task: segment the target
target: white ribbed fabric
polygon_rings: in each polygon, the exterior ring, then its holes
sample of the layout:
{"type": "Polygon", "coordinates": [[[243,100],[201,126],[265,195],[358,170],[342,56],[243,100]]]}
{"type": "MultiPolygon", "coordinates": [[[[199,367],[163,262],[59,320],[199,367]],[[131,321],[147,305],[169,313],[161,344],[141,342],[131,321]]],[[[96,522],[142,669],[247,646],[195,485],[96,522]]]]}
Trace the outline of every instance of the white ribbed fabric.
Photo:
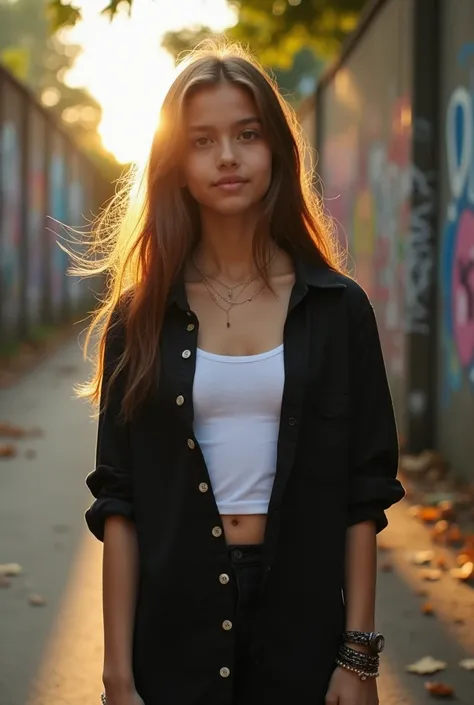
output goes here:
{"type": "Polygon", "coordinates": [[[221,356],[198,349],[193,391],[194,413],[194,431],[203,453],[208,469],[215,498],[221,514],[263,514],[267,512],[276,468],[277,445],[284,380],[284,367],[283,344],[277,348],[261,354],[249,356],[221,356]]]}

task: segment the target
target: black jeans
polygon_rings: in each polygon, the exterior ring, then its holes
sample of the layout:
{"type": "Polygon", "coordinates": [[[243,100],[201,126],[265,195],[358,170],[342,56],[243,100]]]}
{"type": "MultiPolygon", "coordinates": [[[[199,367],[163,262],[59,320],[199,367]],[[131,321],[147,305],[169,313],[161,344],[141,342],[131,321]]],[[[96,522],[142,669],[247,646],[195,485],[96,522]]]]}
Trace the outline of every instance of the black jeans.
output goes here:
{"type": "Polygon", "coordinates": [[[241,698],[244,682],[256,666],[255,641],[253,631],[255,624],[254,614],[260,600],[262,571],[262,545],[232,545],[228,547],[233,573],[233,579],[235,602],[235,608],[234,627],[236,631],[236,652],[234,668],[234,692],[233,705],[243,705],[241,698]]]}

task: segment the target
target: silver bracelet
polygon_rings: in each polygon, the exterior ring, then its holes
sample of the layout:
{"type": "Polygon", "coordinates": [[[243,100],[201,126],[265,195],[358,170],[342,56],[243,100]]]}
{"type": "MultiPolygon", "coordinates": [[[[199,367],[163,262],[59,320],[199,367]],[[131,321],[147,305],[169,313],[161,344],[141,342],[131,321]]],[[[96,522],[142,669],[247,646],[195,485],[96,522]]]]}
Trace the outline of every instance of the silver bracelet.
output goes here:
{"type": "Polygon", "coordinates": [[[350,666],[343,662],[338,659],[334,662],[339,666],[354,673],[358,675],[361,680],[364,681],[368,678],[376,678],[379,676],[379,672],[373,672],[369,673],[359,669],[350,666]]]}

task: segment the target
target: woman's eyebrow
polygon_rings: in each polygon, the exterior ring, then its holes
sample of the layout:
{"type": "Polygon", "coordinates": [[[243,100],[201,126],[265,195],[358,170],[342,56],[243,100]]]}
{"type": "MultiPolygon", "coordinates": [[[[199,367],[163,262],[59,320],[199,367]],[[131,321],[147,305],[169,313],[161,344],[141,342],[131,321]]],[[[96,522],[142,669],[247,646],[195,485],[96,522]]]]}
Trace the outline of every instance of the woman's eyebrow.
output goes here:
{"type": "MultiPolygon", "coordinates": [[[[233,124],[234,127],[239,127],[244,126],[250,124],[261,124],[261,121],[258,117],[251,116],[240,119],[233,124]]],[[[216,126],[210,125],[193,125],[189,126],[189,132],[208,131],[216,130],[216,126]]]]}

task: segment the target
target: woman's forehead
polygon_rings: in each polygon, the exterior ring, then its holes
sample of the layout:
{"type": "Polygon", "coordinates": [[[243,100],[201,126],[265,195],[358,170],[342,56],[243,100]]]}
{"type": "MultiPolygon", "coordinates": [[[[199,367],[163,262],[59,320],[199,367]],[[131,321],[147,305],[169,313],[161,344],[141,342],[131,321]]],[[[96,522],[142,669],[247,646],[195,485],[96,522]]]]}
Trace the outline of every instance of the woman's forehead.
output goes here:
{"type": "Polygon", "coordinates": [[[250,93],[244,88],[227,83],[223,83],[215,86],[204,86],[196,90],[188,99],[186,113],[188,125],[191,129],[204,126],[232,125],[247,122],[254,122],[259,119],[259,114],[254,100],[250,93]]]}

